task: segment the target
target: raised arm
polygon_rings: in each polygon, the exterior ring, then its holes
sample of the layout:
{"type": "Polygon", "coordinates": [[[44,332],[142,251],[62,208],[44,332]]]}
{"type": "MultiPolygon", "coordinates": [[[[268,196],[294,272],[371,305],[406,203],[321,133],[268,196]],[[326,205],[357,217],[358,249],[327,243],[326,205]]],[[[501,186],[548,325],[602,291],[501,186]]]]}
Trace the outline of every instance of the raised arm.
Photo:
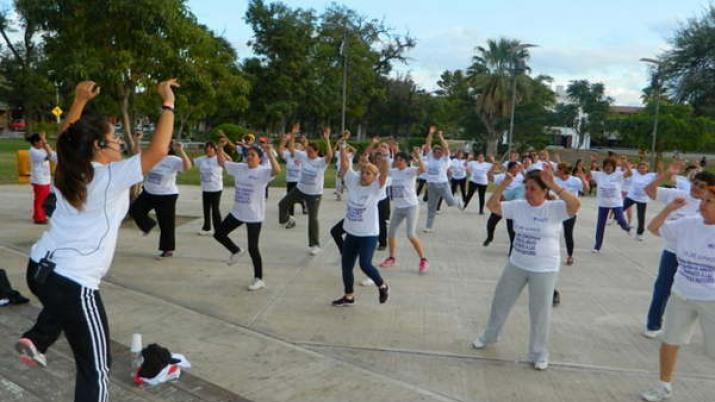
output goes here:
{"type": "Polygon", "coordinates": [[[54,159],[52,157],[54,151],[50,145],[46,138],[46,134],[43,130],[41,133],[40,131],[40,137],[42,142],[43,148],[46,153],[46,155],[45,159],[48,160],[54,159]]]}
{"type": "Polygon", "coordinates": [[[440,141],[442,149],[443,149],[443,158],[449,158],[451,153],[450,154],[449,145],[447,141],[444,137],[444,133],[441,131],[438,132],[438,137],[440,141]]]}
{"type": "Polygon", "coordinates": [[[75,97],[68,113],[60,128],[60,137],[70,125],[80,119],[83,111],[88,102],[100,94],[100,88],[94,81],[83,81],[78,84],[75,89],[75,97]]]}
{"type": "Polygon", "coordinates": [[[139,131],[135,133],[133,137],[134,140],[132,150],[132,154],[136,155],[137,154],[141,153],[141,145],[140,143],[143,137],[143,133],[139,131]]]}
{"type": "Polygon", "coordinates": [[[332,147],[330,142],[330,138],[331,128],[327,127],[323,129],[322,137],[323,136],[326,146],[326,152],[325,159],[327,164],[330,164],[332,160],[334,155],[332,147]]]}
{"type": "Polygon", "coordinates": [[[379,179],[378,177],[380,188],[385,187],[389,175],[389,171],[390,167],[387,155],[381,155],[378,159],[379,179]]]}
{"type": "Polygon", "coordinates": [[[345,142],[341,142],[339,151],[340,153],[340,165],[339,176],[344,177],[347,173],[350,167],[351,161],[348,160],[347,149],[345,142]]]}
{"type": "Polygon", "coordinates": [[[424,152],[427,153],[431,152],[432,148],[432,143],[434,134],[437,130],[436,131],[436,126],[432,125],[434,126],[430,126],[428,132],[427,136],[425,140],[424,148],[424,152]]]}
{"type": "Polygon", "coordinates": [[[163,107],[153,136],[148,148],[142,152],[141,157],[142,172],[145,174],[167,155],[173,132],[174,124],[174,113],[173,109],[175,101],[173,88],[179,86],[175,78],[162,82],[157,86],[157,91],[162,100],[163,107]]]}
{"type": "Polygon", "coordinates": [[[684,206],[686,202],[684,198],[676,198],[662,209],[660,213],[654,217],[648,225],[647,229],[653,234],[660,237],[660,229],[667,219],[670,214],[674,211],[684,206]]]}
{"type": "Polygon", "coordinates": [[[669,167],[668,169],[658,174],[656,178],[650,183],[645,187],[644,191],[651,199],[655,200],[657,196],[657,188],[666,182],[670,181],[672,177],[680,172],[680,162],[674,161],[669,167]]]}
{"type": "Polygon", "coordinates": [[[193,166],[193,164],[191,160],[186,153],[185,150],[183,143],[180,142],[176,144],[177,151],[178,149],[179,156],[182,160],[183,164],[183,171],[187,171],[191,169],[193,166]]]}
{"type": "Polygon", "coordinates": [[[569,217],[573,217],[577,214],[580,207],[580,202],[577,196],[574,195],[564,189],[555,183],[551,166],[549,164],[545,164],[540,173],[541,180],[546,184],[548,188],[552,191],[562,200],[566,203],[566,207],[569,217]]]}
{"type": "Polygon", "coordinates": [[[224,149],[228,142],[228,140],[224,137],[219,139],[219,141],[217,145],[218,150],[217,155],[217,164],[223,168],[225,167],[225,162],[227,159],[226,157],[227,155],[224,149]]]}
{"type": "Polygon", "coordinates": [[[420,147],[415,147],[412,154],[414,160],[417,165],[417,174],[418,176],[423,174],[426,170],[425,166],[422,159],[420,147]]]}
{"type": "Polygon", "coordinates": [[[280,174],[281,170],[280,164],[277,161],[274,154],[272,144],[266,143],[263,147],[264,153],[267,153],[269,162],[271,166],[272,172],[272,176],[274,177],[280,174]]]}
{"type": "Polygon", "coordinates": [[[513,178],[509,173],[506,173],[503,181],[497,186],[492,194],[488,200],[486,205],[489,210],[493,213],[500,216],[502,215],[501,200],[504,189],[512,182],[513,178]]]}

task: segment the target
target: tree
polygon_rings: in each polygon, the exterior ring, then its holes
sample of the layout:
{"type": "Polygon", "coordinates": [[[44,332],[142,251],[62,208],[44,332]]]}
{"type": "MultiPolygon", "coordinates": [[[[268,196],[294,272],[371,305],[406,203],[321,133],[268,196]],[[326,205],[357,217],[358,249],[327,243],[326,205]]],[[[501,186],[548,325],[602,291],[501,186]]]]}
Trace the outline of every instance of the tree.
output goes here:
{"type": "Polygon", "coordinates": [[[661,55],[663,79],[666,87],[677,102],[686,102],[693,106],[695,114],[715,118],[715,5],[711,4],[701,17],[691,19],[677,30],[671,41],[671,49],[661,55]]]}
{"type": "Polygon", "coordinates": [[[512,88],[513,80],[516,80],[516,96],[513,100],[516,104],[529,97],[530,83],[531,78],[527,75],[518,73],[528,71],[529,67],[525,63],[529,56],[528,49],[521,46],[522,44],[517,40],[502,38],[498,40],[487,40],[487,47],[477,46],[477,53],[473,58],[468,73],[477,96],[476,101],[476,110],[487,131],[487,153],[496,154],[498,142],[502,136],[505,129],[505,118],[510,115],[512,101],[512,88]]]}
{"type": "Polygon", "coordinates": [[[574,128],[577,134],[576,143],[572,145],[575,148],[579,148],[587,132],[593,138],[603,138],[606,131],[605,123],[608,116],[609,109],[613,99],[605,95],[605,86],[601,83],[591,83],[586,80],[571,81],[566,91],[569,99],[573,102],[573,106],[561,107],[558,111],[564,115],[560,116],[565,119],[567,124],[564,126],[574,128]]]}

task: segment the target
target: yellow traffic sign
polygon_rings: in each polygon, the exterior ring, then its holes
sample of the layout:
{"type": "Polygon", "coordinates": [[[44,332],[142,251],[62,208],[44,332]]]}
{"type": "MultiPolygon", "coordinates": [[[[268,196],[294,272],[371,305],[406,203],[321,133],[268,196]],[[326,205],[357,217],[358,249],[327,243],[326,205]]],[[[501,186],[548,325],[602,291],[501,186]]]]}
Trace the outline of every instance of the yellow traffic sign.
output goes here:
{"type": "Polygon", "coordinates": [[[52,109],[52,114],[58,118],[63,114],[63,110],[58,106],[56,106],[56,107],[52,109]]]}

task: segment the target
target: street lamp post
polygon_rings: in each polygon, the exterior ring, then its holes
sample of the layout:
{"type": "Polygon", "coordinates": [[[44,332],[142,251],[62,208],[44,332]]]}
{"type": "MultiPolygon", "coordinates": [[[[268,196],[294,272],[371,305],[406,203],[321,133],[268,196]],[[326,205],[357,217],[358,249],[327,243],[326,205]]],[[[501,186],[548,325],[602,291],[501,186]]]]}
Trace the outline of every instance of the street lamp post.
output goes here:
{"type": "Polygon", "coordinates": [[[520,52],[528,48],[536,47],[539,45],[529,44],[519,44],[511,48],[515,60],[513,65],[512,74],[512,88],[511,101],[510,124],[508,135],[508,146],[507,155],[511,155],[513,137],[515,113],[516,93],[516,84],[519,71],[525,70],[524,59],[520,54],[520,52]]]}
{"type": "Polygon", "coordinates": [[[342,88],[342,97],[341,120],[341,135],[345,132],[346,126],[346,114],[347,92],[348,61],[347,52],[347,31],[346,29],[340,49],[340,53],[343,57],[343,65],[342,88]]]}
{"type": "Polygon", "coordinates": [[[661,93],[660,75],[661,71],[661,62],[655,59],[649,58],[641,58],[640,61],[646,63],[655,65],[656,69],[655,91],[656,97],[656,108],[655,112],[653,129],[652,134],[651,157],[651,166],[655,168],[656,152],[656,143],[658,126],[659,118],[659,113],[661,93]]]}

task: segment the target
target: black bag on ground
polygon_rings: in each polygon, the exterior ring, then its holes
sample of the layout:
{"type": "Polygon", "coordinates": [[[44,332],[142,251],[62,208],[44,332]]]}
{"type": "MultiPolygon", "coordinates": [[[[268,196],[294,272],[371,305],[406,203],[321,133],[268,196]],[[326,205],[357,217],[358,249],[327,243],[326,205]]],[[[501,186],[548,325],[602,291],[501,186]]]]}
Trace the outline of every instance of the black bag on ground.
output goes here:
{"type": "Polygon", "coordinates": [[[44,201],[42,207],[48,217],[51,217],[56,207],[57,198],[54,192],[50,192],[49,194],[44,201]]]}
{"type": "Polygon", "coordinates": [[[0,299],[8,299],[10,304],[21,304],[28,303],[30,299],[28,299],[23,296],[17,291],[13,289],[4,269],[0,269],[0,299]]]}

